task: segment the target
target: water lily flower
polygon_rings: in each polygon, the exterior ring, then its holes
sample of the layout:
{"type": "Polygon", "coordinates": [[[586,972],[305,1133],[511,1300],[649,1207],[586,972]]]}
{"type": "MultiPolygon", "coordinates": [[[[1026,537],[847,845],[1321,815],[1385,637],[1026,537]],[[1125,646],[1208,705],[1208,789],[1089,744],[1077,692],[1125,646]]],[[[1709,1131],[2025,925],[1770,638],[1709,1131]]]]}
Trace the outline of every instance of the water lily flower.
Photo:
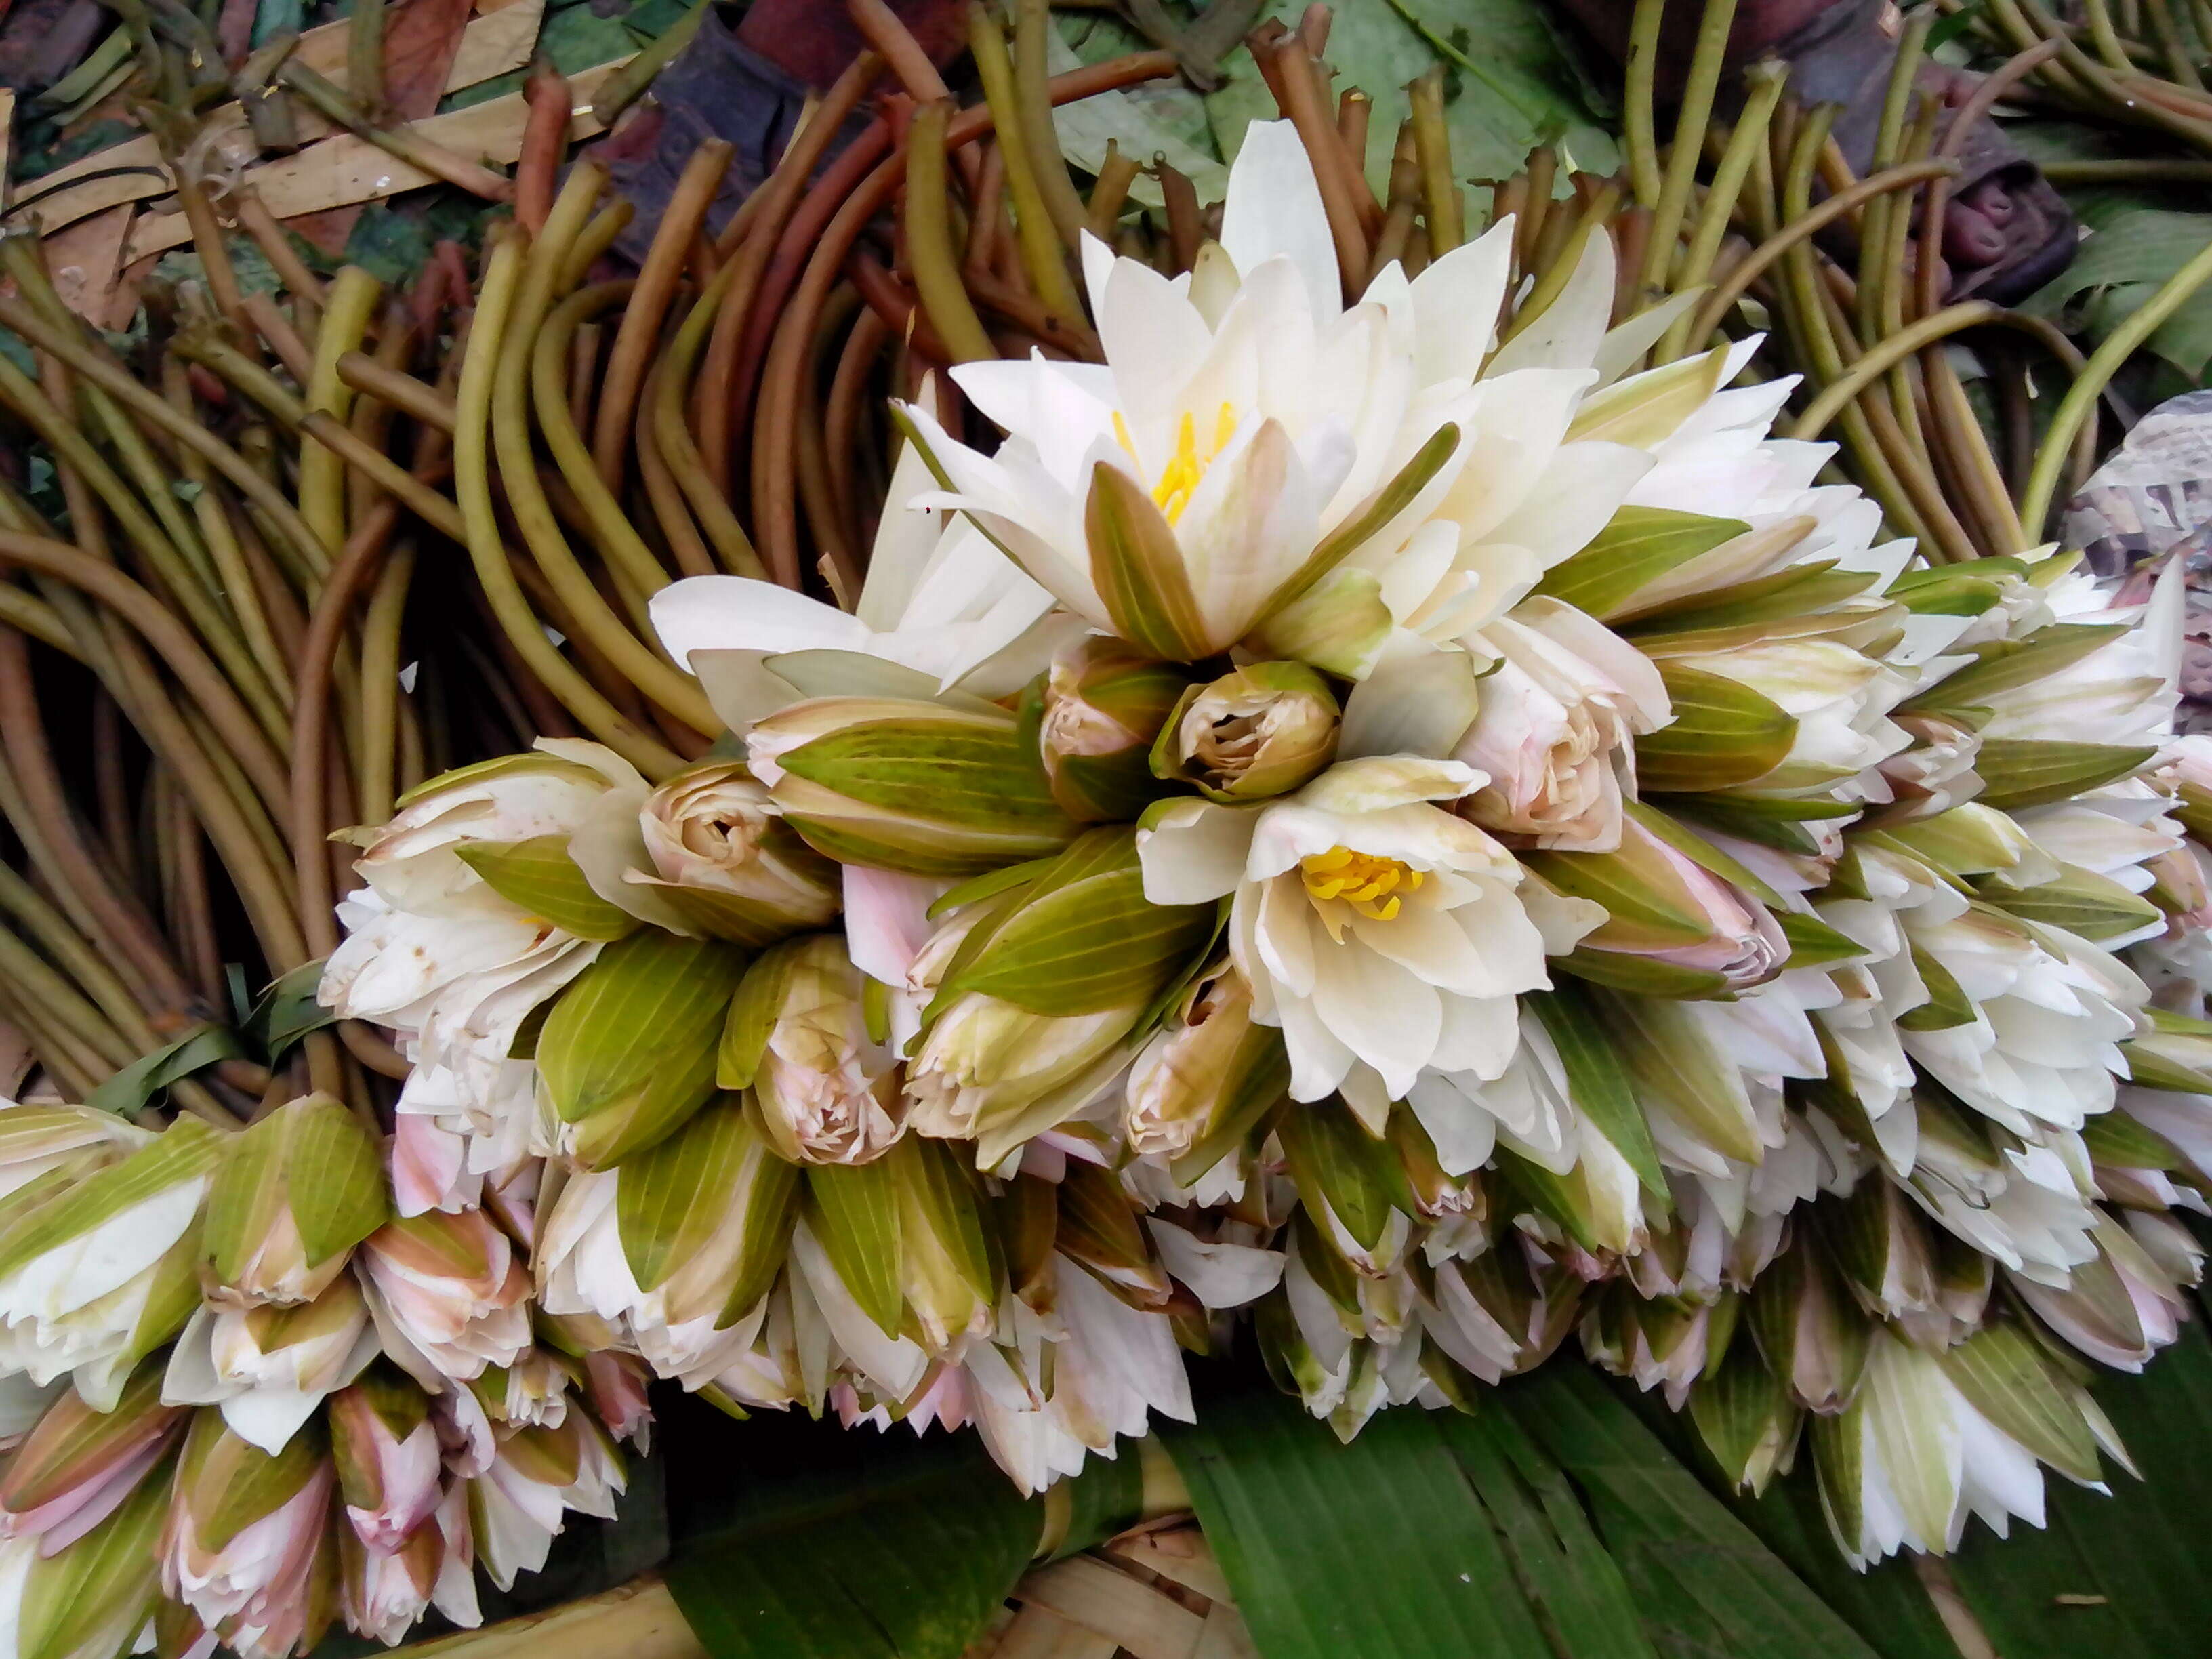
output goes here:
{"type": "Polygon", "coordinates": [[[1403,756],[1345,760],[1297,793],[1253,808],[1178,799],[1151,808],[1138,836],[1147,897],[1156,903],[1197,903],[1233,894],[1229,945],[1236,967],[1251,988],[1254,1018],[1282,1028],[1291,1059],[1292,1097],[1316,1101],[1337,1089],[1357,1065],[1371,1068],[1391,1098],[1403,1097],[1425,1070],[1498,1076],[1517,1045],[1517,994],[1548,986],[1544,931],[1522,905],[1521,867],[1489,835],[1438,804],[1456,802],[1481,784],[1482,775],[1459,763],[1403,756]]]}

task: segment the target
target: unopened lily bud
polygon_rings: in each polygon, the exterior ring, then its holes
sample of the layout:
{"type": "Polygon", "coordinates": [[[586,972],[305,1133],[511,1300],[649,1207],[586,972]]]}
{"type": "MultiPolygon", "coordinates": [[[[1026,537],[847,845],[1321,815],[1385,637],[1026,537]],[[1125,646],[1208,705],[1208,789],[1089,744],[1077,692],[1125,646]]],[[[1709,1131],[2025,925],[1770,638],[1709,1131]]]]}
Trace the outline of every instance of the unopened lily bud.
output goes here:
{"type": "Polygon", "coordinates": [[[0,1543],[0,1586],[8,1601],[10,1650],[19,1656],[58,1659],[108,1659],[129,1652],[161,1603],[157,1565],[169,1504],[169,1483],[161,1480],[143,1480],[96,1526],[64,1548],[50,1550],[48,1540],[20,1538],[0,1543]]]}
{"type": "Polygon", "coordinates": [[[1150,763],[1153,741],[1188,687],[1188,674],[1179,666],[1158,661],[1107,635],[1085,635],[1056,653],[1042,686],[1038,742],[1054,797],[1071,817],[1084,822],[1129,821],[1164,790],[1150,763]]]}
{"type": "Polygon", "coordinates": [[[1174,1289],[1158,1251],[1143,1225],[1139,1206],[1126,1194],[1118,1177],[1099,1166],[1071,1159],[1064,1179],[1058,1185],[1058,1218],[1054,1247],[1063,1255],[1085,1267],[1132,1306],[1156,1310],[1166,1306],[1174,1289]]]}
{"type": "Polygon", "coordinates": [[[194,1419],[177,1471],[161,1555],[161,1587],[169,1598],[186,1604],[210,1628],[231,1626],[240,1631],[268,1630],[306,1600],[308,1581],[323,1544],[335,1474],[322,1435],[316,1429],[294,1436],[282,1451],[271,1456],[229,1431],[218,1413],[203,1411],[194,1419]]]}
{"type": "Polygon", "coordinates": [[[113,1162],[153,1139],[149,1132],[135,1127],[112,1114],[80,1106],[33,1106],[0,1103],[0,1199],[3,1199],[43,1175],[59,1170],[84,1174],[113,1162]]]}
{"type": "Polygon", "coordinates": [[[339,1533],[340,1603],[349,1630],[391,1646],[398,1644],[432,1607],[463,1628],[476,1628],[482,1621],[473,1580],[474,1552],[465,1490],[458,1486],[436,1506],[432,1522],[417,1527],[397,1549],[386,1553],[368,1547],[349,1532],[339,1533]]]}
{"type": "Polygon", "coordinates": [[[647,795],[639,818],[644,845],[659,880],[634,871],[626,877],[632,884],[650,885],[699,931],[755,949],[799,931],[823,927],[839,909],[840,878],[836,866],[808,846],[774,811],[767,789],[738,762],[707,762],[674,775],[647,795]]]}
{"type": "Polygon", "coordinates": [[[77,1388],[96,1405],[112,1401],[137,1362],[172,1338],[199,1304],[198,1228],[204,1199],[226,1137],[193,1117],[179,1117],[161,1134],[117,1162],[72,1177],[58,1168],[0,1200],[0,1369],[27,1372],[41,1386],[74,1369],[77,1388]]]}
{"type": "Polygon", "coordinates": [[[173,1351],[164,1385],[164,1398],[174,1403],[216,1405],[233,1431],[268,1453],[278,1452],[313,1415],[325,1396],[352,1381],[376,1352],[377,1337],[370,1328],[363,1295],[350,1275],[336,1279],[314,1303],[289,1307],[268,1305],[241,1310],[204,1307],[193,1316],[173,1351]]]}
{"type": "Polygon", "coordinates": [[[204,1280],[212,1303],[228,1308],[313,1302],[337,1278],[353,1247],[383,1224],[390,1212],[378,1148],[356,1116],[330,1095],[314,1094],[286,1103],[231,1139],[210,1192],[203,1241],[204,1280]]]}
{"type": "Polygon", "coordinates": [[[751,1090],[771,1144],[789,1163],[864,1163],[880,1155],[902,1131],[905,1108],[896,1057],[884,1039],[884,1009],[876,1010],[878,1031],[872,1035],[869,999],[880,995],[853,963],[842,934],[817,934],[778,945],[754,962],[732,1001],[718,1060],[717,1082],[726,1090],[751,1090]]]}
{"type": "Polygon", "coordinates": [[[1208,904],[1157,905],[1146,901],[1132,829],[1103,827],[1091,830],[1031,878],[961,909],[917,958],[915,973],[935,994],[925,1011],[921,1042],[908,1069],[913,1128],[926,1135],[978,1140],[978,1167],[994,1168],[1013,1148],[1091,1103],[1132,1056],[1127,1042],[1139,1019],[1210,939],[1215,908],[1208,904]]]}
{"type": "Polygon", "coordinates": [[[1697,998],[1748,988],[1776,977],[1791,951],[1776,917],[1741,886],[1713,872],[1729,860],[1656,812],[1641,808],[1625,817],[1618,851],[1602,854],[1530,853],[1522,860],[1558,892],[1604,905],[1608,921],[1585,937],[1562,964],[1583,978],[1649,995],[1697,998]]]}
{"type": "Polygon", "coordinates": [[[1004,1268],[994,1230],[986,1215],[977,1176],[962,1164],[957,1150],[939,1141],[909,1136],[893,1148],[884,1163],[898,1208],[901,1291],[921,1346],[935,1356],[952,1352],[969,1338],[988,1334],[1004,1268]]]}
{"type": "Polygon", "coordinates": [[[566,1510],[611,1519],[615,1497],[627,1485],[623,1465],[611,1441],[585,1413],[575,1413],[556,1428],[526,1428],[502,1437],[485,1473],[469,1482],[470,1519],[480,1559],[495,1585],[509,1589],[520,1572],[542,1571],[551,1540],[563,1528],[566,1510]]]}
{"type": "Polygon", "coordinates": [[[611,945],[562,997],[544,1022],[536,1054],[541,1094],[559,1120],[561,1146],[586,1169],[607,1169],[660,1141],[714,1096],[716,1057],[730,1000],[745,970],[745,956],[726,941],[681,938],[652,928],[611,945]]]}
{"type": "Polygon", "coordinates": [[[95,1411],[72,1390],[58,1395],[9,1460],[0,1482],[0,1538],[37,1538],[49,1555],[83,1534],[117,1510],[166,1453],[185,1425],[188,1412],[161,1401],[160,1366],[149,1364],[135,1373],[112,1411],[95,1411]]]}
{"type": "Polygon", "coordinates": [[[1895,716],[1895,724],[1914,739],[1913,746],[1886,758],[1879,769],[1891,787],[1895,803],[1879,815],[1883,823],[1938,815],[1972,799],[1981,790],[1983,782],[1974,767],[1980,750],[1980,737],[1973,728],[1933,713],[1895,716]]]}
{"type": "Polygon", "coordinates": [[[1183,693],[1152,747],[1152,767],[1158,776],[1190,784],[1212,800],[1228,803],[1270,798],[1297,789],[1328,767],[1335,757],[1340,724],[1340,706],[1320,674],[1301,662],[1254,663],[1183,693]]]}
{"type": "Polygon", "coordinates": [[[750,1338],[743,1322],[761,1304],[783,1266],[798,1214],[801,1171],[772,1152],[754,1114],[725,1093],[672,1136],[614,1170],[572,1178],[552,1206],[534,1261],[543,1309],[563,1322],[581,1318],[599,1322],[605,1338],[593,1345],[634,1346],[659,1373],[696,1386],[719,1373],[750,1338]]]}
{"type": "Polygon", "coordinates": [[[399,1548],[434,1512],[441,1498],[441,1454],[427,1396],[412,1382],[380,1364],[331,1400],[328,1414],[332,1453],[348,1522],[362,1543],[386,1553],[399,1548]]]}
{"type": "Polygon", "coordinates": [[[2016,1272],[2007,1275],[2022,1298],[2058,1337],[2087,1357],[2124,1371],[2139,1371],[2159,1349],[2175,1340],[2191,1299],[2186,1289],[2118,1221],[2101,1212],[2091,1237],[2098,1254],[2073,1268],[2064,1286],[2043,1284],[2016,1272]]]}
{"type": "Polygon", "coordinates": [[[1936,1304],[1937,1288],[1929,1227],[1917,1209],[1894,1182],[1875,1177],[1863,1178],[1848,1199],[1820,1206],[1823,1232],[1841,1274],[1862,1307],[1873,1317],[1894,1320],[1924,1312],[1936,1304]]]}
{"type": "Polygon", "coordinates": [[[530,1345],[528,1272],[507,1237],[480,1210],[457,1213],[437,1212],[393,1221],[364,1243],[362,1256],[372,1312],[387,1353],[428,1389],[441,1391],[449,1381],[473,1378],[488,1364],[511,1365],[530,1345]]]}
{"type": "Polygon", "coordinates": [[[1751,1293],[1747,1324],[1769,1370],[1785,1382],[1796,1402],[1817,1413],[1832,1413],[1843,1410],[1856,1395],[1866,1362],[1869,1328],[1822,1251],[1808,1238],[1802,1238],[1757,1279],[1751,1293]]]}
{"type": "Polygon", "coordinates": [[[1689,1396],[1690,1414],[1698,1433],[1733,1487],[1756,1498],[1777,1473],[1786,1474],[1792,1466],[1800,1438],[1802,1412],[1782,1380],[1772,1372],[1750,1342],[1735,1342],[1717,1370],[1710,1370],[1692,1386],[1689,1396]]]}
{"type": "Polygon", "coordinates": [[[747,737],[749,764],[789,823],[817,851],[842,862],[931,876],[965,876],[1054,853],[1073,838],[1078,827],[1055,801],[1036,753],[1024,744],[1016,716],[977,699],[953,705],[889,698],[822,697],[793,705],[756,724],[747,737]]]}
{"type": "Polygon", "coordinates": [[[654,1418],[647,1393],[652,1374],[642,1360],[633,1355],[602,1350],[584,1356],[584,1386],[593,1413],[617,1441],[630,1443],[641,1455],[649,1450],[651,1431],[654,1418]]]}
{"type": "Polygon", "coordinates": [[[1180,1161],[1196,1146],[1221,1143],[1221,1155],[1234,1148],[1230,1136],[1241,1133],[1287,1093],[1288,1060],[1279,1030],[1253,1021],[1250,987],[1233,968],[1224,968],[1195,985],[1140,1053],[1131,1068],[1126,1092],[1125,1126],[1131,1146],[1140,1156],[1159,1155],[1180,1161]]]}
{"type": "Polygon", "coordinates": [[[507,1426],[556,1426],[564,1419],[569,1406],[569,1389],[574,1379],[566,1361],[558,1355],[534,1348],[525,1352],[512,1365],[490,1364],[465,1384],[490,1422],[507,1426]]]}

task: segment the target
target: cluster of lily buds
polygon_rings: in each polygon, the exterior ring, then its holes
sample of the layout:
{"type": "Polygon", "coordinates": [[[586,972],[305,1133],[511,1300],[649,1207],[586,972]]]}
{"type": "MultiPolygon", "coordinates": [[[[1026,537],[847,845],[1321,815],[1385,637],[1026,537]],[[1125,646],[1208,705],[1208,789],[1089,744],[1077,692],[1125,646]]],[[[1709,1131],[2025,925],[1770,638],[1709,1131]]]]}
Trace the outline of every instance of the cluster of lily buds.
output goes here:
{"type": "MultiPolygon", "coordinates": [[[[729,1405],[976,1431],[1027,1490],[1191,1407],[1182,1362],[1246,1324],[1278,1380],[1347,1437],[1386,1404],[1457,1405],[1568,1346],[1685,1409],[1730,1474],[1755,1489],[1807,1442],[1839,1545],[1854,1561],[1957,1543],[1966,1516],[2040,1518],[2043,1468],[2090,1484],[2119,1448],[2082,1386],[2091,1364],[2137,1368],[2173,1334],[2199,1255],[2172,1211],[2203,1207],[2212,1153],[2212,1024],[2204,1020],[2212,759],[2170,737],[2180,625],[2176,581],[2115,594],[2049,550],[1923,568],[1856,489],[1816,483],[1827,449],[1768,436],[1790,383],[1731,386],[1755,341],[1634,370],[1666,321],[1611,322],[1613,244],[1595,236],[1538,327],[1493,336],[1512,263],[1510,224],[1344,303],[1310,163],[1288,128],[1260,125],[1239,152],[1218,234],[1185,284],[1092,245],[1085,264],[1106,367],[994,362],[952,373],[1005,439],[986,454],[915,407],[856,615],[743,577],[693,577],[653,596],[654,624],[730,728],[716,757],[655,781],[594,745],[562,741],[426,784],[364,849],[324,1000],[386,1028],[413,1065],[392,1152],[398,1218],[301,1214],[224,1292],[262,1297],[210,1362],[228,1424],[407,1376],[447,1447],[445,1497],[408,1485],[404,1409],[326,1406],[434,1526],[463,1481],[473,1546],[497,1575],[526,1557],[514,1530],[605,1497],[600,1425],[631,1429],[647,1370],[729,1405]]],[[[116,1388],[151,1348],[131,1327],[39,1339],[116,1388]]],[[[448,1554],[408,1564],[343,1585],[347,1608],[441,1595],[448,1554]]],[[[137,1151],[67,1121],[38,1145],[89,1187],[137,1151]]]]}

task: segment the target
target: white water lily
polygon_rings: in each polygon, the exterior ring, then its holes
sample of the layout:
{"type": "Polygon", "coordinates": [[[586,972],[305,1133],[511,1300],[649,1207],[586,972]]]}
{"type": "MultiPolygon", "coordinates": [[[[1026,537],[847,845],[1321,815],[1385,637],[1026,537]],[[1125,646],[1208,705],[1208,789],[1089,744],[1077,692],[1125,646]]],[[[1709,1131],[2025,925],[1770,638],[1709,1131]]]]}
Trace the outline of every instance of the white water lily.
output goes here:
{"type": "Polygon", "coordinates": [[[938,690],[963,689],[993,697],[1017,689],[1042,666],[1056,634],[1041,628],[1053,597],[1023,574],[974,525],[941,508],[914,505],[934,483],[918,449],[909,443],[900,452],[856,610],[849,612],[769,581],[725,575],[689,577],[662,588],[649,602],[652,623],[672,659],[697,672],[731,729],[742,731],[756,711],[733,702],[746,660],[801,652],[856,653],[927,677],[938,690]]]}
{"type": "Polygon", "coordinates": [[[1254,1018],[1282,1027],[1291,1062],[1293,1097],[1316,1101],[1340,1086],[1357,1065],[1372,1069],[1389,1098],[1404,1098],[1425,1069],[1496,1077],[1518,1043],[1516,994],[1547,986],[1546,948],[1567,949],[1570,940],[1549,940],[1522,905],[1520,866],[1489,835],[1437,804],[1455,802],[1481,784],[1482,775],[1457,763],[1403,756],[1345,761],[1295,794],[1253,808],[1176,799],[1152,809],[1138,836],[1146,895],[1155,903],[1199,903],[1233,894],[1229,947],[1252,992],[1254,1018]]]}

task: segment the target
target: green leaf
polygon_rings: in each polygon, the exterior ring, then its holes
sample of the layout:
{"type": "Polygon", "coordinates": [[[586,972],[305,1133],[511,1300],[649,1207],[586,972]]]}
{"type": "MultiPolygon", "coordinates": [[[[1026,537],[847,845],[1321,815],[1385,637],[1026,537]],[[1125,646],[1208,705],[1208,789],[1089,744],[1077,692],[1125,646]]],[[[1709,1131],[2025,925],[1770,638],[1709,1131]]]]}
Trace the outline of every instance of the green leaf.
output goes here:
{"type": "Polygon", "coordinates": [[[1560,986],[1547,993],[1529,993],[1522,1000],[1536,1012],[1563,1061],[1573,1103],[1605,1135],[1636,1173],[1641,1184],[1663,1210],[1669,1204],[1669,1191],[1644,1112],[1637,1102],[1630,1076],[1587,995],[1572,986],[1560,986]]]}
{"type": "Polygon", "coordinates": [[[1497,1395],[1510,1417],[1559,1464],[1584,1497],[1601,1540],[1618,1565],[1656,1650],[1672,1659],[1723,1655],[1729,1659],[1882,1659],[1652,1435],[1586,1365],[1550,1364],[1533,1376],[1506,1383],[1497,1395]]]}
{"type": "Polygon", "coordinates": [[[1118,634],[1136,648],[1166,660],[1188,661],[1206,656],[1220,647],[1209,641],[1206,618],[1194,593],[1174,528],[1139,483],[1113,462],[1095,462],[1084,516],[1092,582],[1118,634]]]}
{"type": "Polygon", "coordinates": [[[639,926],[638,920],[598,896],[569,854],[566,834],[549,834],[514,842],[470,842],[456,846],[455,854],[501,896],[531,915],[580,939],[607,941],[623,938],[639,926]]]}
{"type": "Polygon", "coordinates": [[[980,991],[1042,1015],[1066,1016],[1101,1012],[1150,1000],[1164,980],[1206,946],[1213,930],[1214,905],[1155,905],[1146,900],[1133,827],[1114,826],[1089,830],[1042,872],[1014,910],[994,928],[979,956],[946,984],[954,992],[980,991]]]}
{"type": "Polygon", "coordinates": [[[1979,804],[2007,811],[2057,803],[2135,773],[2156,756],[2156,748],[2014,739],[1987,739],[1981,744],[1975,766],[1986,783],[1979,804]]]}
{"type": "Polygon", "coordinates": [[[1796,719],[1763,694],[1726,676],[1665,659],[1657,664],[1675,715],[1668,725],[1634,739],[1638,786],[1656,791],[1706,792],[1752,783],[1769,773],[1788,756],[1798,730],[1796,719]]]}
{"type": "MultiPolygon", "coordinates": [[[[2067,270],[2021,303],[2023,311],[2075,325],[2100,342],[2205,246],[2212,233],[2212,215],[2155,207],[2129,200],[2110,214],[2100,214],[2067,270]]],[[[2200,289],[2151,335],[2145,347],[2192,378],[2200,377],[2212,357],[2212,290],[2200,289]]]]}
{"type": "Polygon", "coordinates": [[[806,1169],[809,1225],[856,1304],[886,1334],[898,1334],[904,1300],[902,1286],[902,1224],[895,1172],[886,1161],[851,1166],[815,1165],[806,1169]]]}
{"type": "Polygon", "coordinates": [[[126,1115],[135,1115],[172,1084],[220,1061],[242,1055],[245,1048],[230,1030],[210,1024],[200,1026],[116,1072],[87,1094],[83,1103],[91,1109],[126,1115]]]}
{"type": "Polygon", "coordinates": [[[732,1484],[736,1500],[728,1523],[684,1544],[666,1570],[666,1582],[692,1632],[713,1659],[958,1659],[981,1636],[1030,1562],[1041,1536],[1041,1504],[1022,1498],[971,1434],[872,1438],[865,1456],[843,1464],[815,1459],[799,1469],[776,1468],[732,1484]]]}
{"type": "Polygon", "coordinates": [[[711,1097],[726,1010],[744,969],[744,953],[717,940],[686,939],[647,928],[606,948],[562,995],[546,1020],[536,1049],[541,1079],[560,1119],[575,1128],[576,1157],[588,1167],[606,1169],[668,1133],[711,1097]]]}
{"type": "MultiPolygon", "coordinates": [[[[1163,1434],[1259,1650],[1273,1659],[1556,1659],[1554,1649],[1516,1574],[1516,1561],[1474,1471],[1492,1472],[1491,1448],[1473,1444],[1463,1464],[1436,1413],[1407,1407],[1378,1413],[1348,1446],[1289,1399],[1258,1392],[1209,1401],[1194,1427],[1167,1429],[1163,1434]]],[[[1495,1502],[1510,1513],[1531,1507],[1526,1486],[1502,1483],[1495,1502]]],[[[1524,1546],[1547,1587],[1559,1582],[1555,1565],[1537,1553],[1540,1533],[1524,1546]]],[[[1591,1658],[1647,1651],[1640,1645],[1581,1649],[1591,1658]]],[[[1593,1574],[1578,1593],[1595,1602],[1606,1586],[1593,1574]]],[[[1595,1607],[1575,1622],[1617,1626],[1595,1607]]]]}
{"type": "Polygon", "coordinates": [[[291,969],[270,984],[243,1017],[239,1033],[268,1066],[275,1066],[307,1034],[336,1023],[339,1015],[319,1003],[319,992],[325,960],[318,958],[291,969]]]}
{"type": "Polygon", "coordinates": [[[1624,606],[1647,584],[1750,530],[1745,522],[1661,508],[1627,507],[1619,510],[1606,528],[1583,549],[1548,569],[1534,592],[1560,599],[1601,620],[1624,606]]]}

